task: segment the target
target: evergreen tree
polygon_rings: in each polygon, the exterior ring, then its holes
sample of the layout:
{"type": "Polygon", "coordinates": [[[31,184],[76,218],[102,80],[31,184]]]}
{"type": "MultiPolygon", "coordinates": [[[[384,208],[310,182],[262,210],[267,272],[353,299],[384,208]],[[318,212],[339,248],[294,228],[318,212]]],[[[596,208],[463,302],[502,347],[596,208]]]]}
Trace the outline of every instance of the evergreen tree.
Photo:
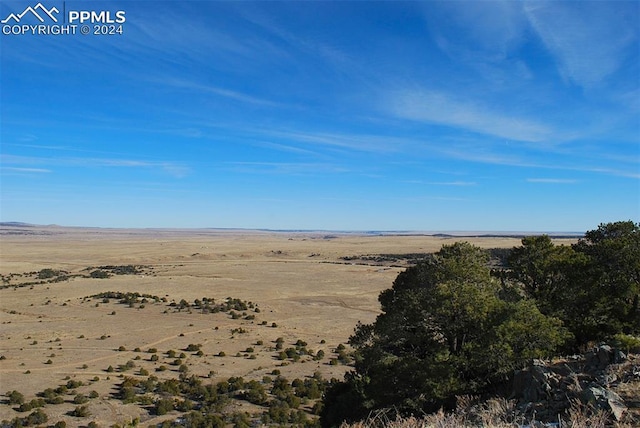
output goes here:
{"type": "Polygon", "coordinates": [[[486,251],[467,243],[457,243],[443,248],[423,262],[399,274],[391,289],[383,291],[379,297],[382,311],[373,324],[359,325],[350,340],[355,352],[355,371],[345,376],[344,382],[333,384],[327,393],[321,421],[326,426],[338,425],[344,420],[357,420],[367,415],[371,410],[392,407],[404,414],[435,411],[442,406],[453,406],[456,395],[481,393],[490,390],[508,378],[515,368],[522,366],[531,359],[551,355],[568,337],[559,320],[542,315],[532,300],[513,298],[514,292],[506,293],[501,284],[491,276],[486,251]]]}

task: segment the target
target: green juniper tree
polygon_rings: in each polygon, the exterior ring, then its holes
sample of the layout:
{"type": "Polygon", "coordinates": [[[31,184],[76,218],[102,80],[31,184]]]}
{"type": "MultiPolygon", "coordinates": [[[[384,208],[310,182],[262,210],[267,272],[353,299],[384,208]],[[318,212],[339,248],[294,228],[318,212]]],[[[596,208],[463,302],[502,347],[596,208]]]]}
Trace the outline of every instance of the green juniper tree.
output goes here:
{"type": "Polygon", "coordinates": [[[490,274],[487,252],[468,243],[457,243],[443,248],[431,257],[399,274],[391,288],[382,292],[379,297],[382,312],[373,324],[359,324],[350,340],[355,356],[355,370],[347,374],[343,382],[334,383],[326,395],[321,420],[324,426],[338,425],[344,420],[357,420],[364,417],[373,409],[392,408],[403,414],[430,412],[442,406],[453,406],[456,395],[482,393],[503,382],[515,369],[525,364],[532,358],[539,358],[552,354],[568,337],[559,320],[543,315],[532,300],[517,297],[517,293],[509,290],[490,274]]]}

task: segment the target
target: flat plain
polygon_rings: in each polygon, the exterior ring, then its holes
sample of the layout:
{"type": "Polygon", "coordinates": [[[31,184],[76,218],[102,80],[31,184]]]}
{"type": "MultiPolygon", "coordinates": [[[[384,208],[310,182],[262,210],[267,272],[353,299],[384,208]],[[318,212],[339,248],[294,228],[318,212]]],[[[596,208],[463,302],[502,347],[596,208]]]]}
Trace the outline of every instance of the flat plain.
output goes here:
{"type": "MultiPolygon", "coordinates": [[[[2,287],[0,291],[0,393],[17,390],[29,401],[42,391],[74,380],[84,383],[76,392],[97,395],[87,403],[90,416],[82,422],[68,414],[75,406],[71,394],[63,404],[44,408],[51,424],[62,419],[71,427],[94,421],[101,426],[127,423],[137,417],[146,426],[170,417],[154,416],[135,404],[124,404],[113,395],[124,374],[119,369],[132,362],[128,376],[137,376],[143,369],[161,378],[177,377],[179,369],[167,352],[186,353],[182,361],[190,372],[212,383],[235,376],[258,380],[278,369],[287,379],[310,377],[316,370],[326,378],[341,378],[350,366],[335,363],[336,347],[347,342],[357,322],[371,323],[379,312],[378,293],[391,286],[397,274],[407,267],[410,259],[393,255],[434,253],[444,244],[464,240],[485,248],[510,248],[521,243],[517,237],[464,237],[411,234],[373,234],[310,232],[283,232],[205,229],[192,230],[106,229],[17,226],[5,226],[0,229],[2,287]],[[306,356],[297,361],[281,360],[275,348],[277,338],[283,338],[285,348],[303,340],[316,355],[321,349],[327,357],[316,359],[306,356]],[[235,312],[208,312],[195,304],[208,298],[217,303],[230,302],[229,298],[249,304],[249,308],[235,312]],[[125,305],[119,299],[103,297],[109,292],[139,293],[139,300],[125,305]],[[190,345],[197,345],[198,355],[187,351],[190,345]],[[106,272],[107,279],[91,272],[106,272]],[[159,358],[150,359],[154,347],[159,358]]],[[[23,415],[5,401],[0,406],[0,421],[23,415]]],[[[239,402],[236,410],[252,412],[252,404],[239,402]]]]}

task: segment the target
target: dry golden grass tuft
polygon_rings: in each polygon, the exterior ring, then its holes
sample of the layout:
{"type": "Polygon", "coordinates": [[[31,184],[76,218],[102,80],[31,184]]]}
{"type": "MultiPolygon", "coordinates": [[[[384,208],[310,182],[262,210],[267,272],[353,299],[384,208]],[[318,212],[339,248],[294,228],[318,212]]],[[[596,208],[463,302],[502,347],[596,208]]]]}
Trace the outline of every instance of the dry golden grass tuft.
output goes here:
{"type": "Polygon", "coordinates": [[[570,410],[568,416],[552,424],[545,424],[519,416],[513,400],[499,399],[492,399],[480,404],[472,404],[477,400],[467,397],[463,397],[456,411],[449,413],[442,411],[421,417],[388,417],[393,411],[379,411],[369,416],[366,420],[352,424],[343,424],[340,428],[480,428],[542,428],[546,427],[571,428],[603,428],[607,427],[624,428],[633,428],[628,424],[610,424],[610,419],[607,413],[576,402],[570,410]]]}

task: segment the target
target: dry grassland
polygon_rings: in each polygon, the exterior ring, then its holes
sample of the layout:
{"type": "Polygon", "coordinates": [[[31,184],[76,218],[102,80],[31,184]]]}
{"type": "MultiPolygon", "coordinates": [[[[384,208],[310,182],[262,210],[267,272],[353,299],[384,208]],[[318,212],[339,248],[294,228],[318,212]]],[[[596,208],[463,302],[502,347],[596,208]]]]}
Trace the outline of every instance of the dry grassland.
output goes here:
{"type": "MultiPolygon", "coordinates": [[[[288,379],[303,378],[319,370],[325,378],[342,377],[348,366],[328,364],[337,345],[346,342],[357,322],[372,322],[378,312],[377,295],[390,286],[401,269],[402,263],[358,264],[340,258],[345,256],[434,252],[455,238],[420,236],[380,236],[204,230],[111,230],[45,227],[2,229],[0,273],[6,278],[11,274],[23,274],[11,278],[0,291],[0,393],[17,389],[29,401],[39,392],[77,379],[85,384],[75,392],[96,391],[100,397],[89,402],[90,419],[104,426],[127,422],[138,416],[145,425],[159,421],[134,405],[124,405],[112,395],[122,373],[106,371],[109,366],[116,368],[132,360],[135,365],[126,375],[136,376],[141,368],[161,378],[178,376],[167,351],[185,352],[189,372],[216,381],[238,376],[257,380],[277,369],[288,379]],[[227,296],[255,303],[260,311],[245,311],[256,319],[232,319],[228,313],[204,314],[196,310],[180,310],[168,304],[185,300],[190,303],[206,297],[222,302],[227,296]],[[74,277],[66,281],[15,287],[38,279],[36,273],[45,268],[86,275],[94,268],[107,265],[143,265],[142,272],[132,275],[114,275],[107,279],[74,277]],[[318,362],[306,357],[297,362],[279,360],[273,346],[280,336],[288,347],[303,339],[313,351],[323,350],[327,356],[318,362]],[[126,305],[89,297],[107,291],[134,292],[166,298],[167,302],[126,305]],[[201,344],[202,356],[185,351],[189,344],[201,344]],[[151,361],[149,348],[157,348],[158,361],[151,361]],[[156,371],[163,364],[168,371],[156,371]]],[[[66,414],[75,407],[72,394],[65,404],[45,407],[51,424],[64,419],[70,427],[81,423],[66,414]]],[[[461,238],[483,247],[511,247],[519,244],[518,238],[461,238]]],[[[0,405],[0,420],[23,416],[6,403],[0,405]]],[[[251,404],[238,404],[241,410],[251,411],[251,404]]]]}

